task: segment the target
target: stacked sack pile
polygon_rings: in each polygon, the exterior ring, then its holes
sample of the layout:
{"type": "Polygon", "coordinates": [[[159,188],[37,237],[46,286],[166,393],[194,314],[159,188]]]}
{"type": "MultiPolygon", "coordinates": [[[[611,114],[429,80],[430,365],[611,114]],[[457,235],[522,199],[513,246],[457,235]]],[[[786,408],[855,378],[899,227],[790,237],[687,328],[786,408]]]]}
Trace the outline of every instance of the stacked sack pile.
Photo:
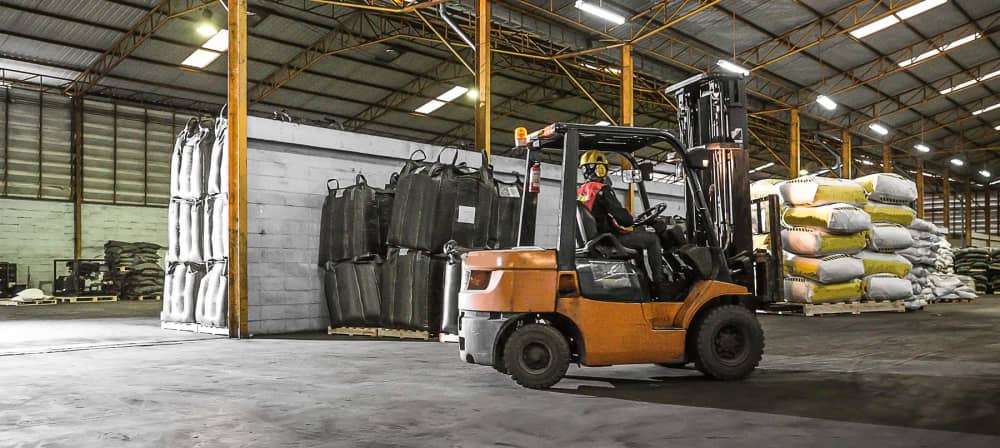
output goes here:
{"type": "Polygon", "coordinates": [[[906,300],[907,309],[918,309],[927,304],[922,298],[913,294],[914,289],[908,277],[913,266],[912,262],[898,253],[912,247],[914,243],[909,227],[915,218],[916,212],[910,205],[917,199],[917,190],[914,182],[896,174],[890,173],[878,173],[854,179],[864,188],[868,201],[863,208],[871,218],[874,226],[869,234],[867,248],[856,256],[865,263],[865,282],[866,298],[874,300],[906,300]]]}
{"type": "Polygon", "coordinates": [[[432,162],[422,152],[417,150],[383,189],[370,187],[364,176],[358,175],[353,186],[342,187],[334,180],[328,181],[328,195],[324,204],[321,228],[319,265],[324,268],[324,287],[332,327],[375,327],[430,332],[453,330],[455,322],[442,322],[442,317],[455,318],[455,312],[444,312],[445,267],[461,267],[455,253],[472,249],[496,248],[513,242],[519,222],[509,216],[519,206],[520,188],[518,184],[495,181],[484,156],[480,169],[457,162],[457,150],[451,162],[441,161],[441,154],[432,162]]]}
{"type": "Polygon", "coordinates": [[[134,243],[115,241],[109,241],[104,244],[105,262],[110,270],[110,275],[113,286],[113,290],[118,292],[120,299],[135,299],[141,296],[154,296],[161,295],[163,291],[164,271],[160,264],[160,257],[157,252],[163,248],[157,244],[142,242],[134,243]]]}
{"type": "MultiPolygon", "coordinates": [[[[946,233],[942,229],[931,223],[919,218],[914,218],[909,227],[909,231],[914,243],[910,248],[899,251],[898,254],[909,260],[914,265],[907,277],[912,283],[914,300],[919,300],[926,303],[935,299],[930,276],[939,272],[938,264],[942,243],[948,243],[942,236],[946,233]]],[[[917,302],[913,305],[918,305],[922,302],[917,302]]]]}
{"type": "Polygon", "coordinates": [[[955,250],[954,263],[954,269],[957,274],[970,277],[974,282],[974,289],[976,293],[981,295],[989,293],[992,289],[991,266],[993,259],[993,252],[990,248],[971,247],[955,250]]]}
{"type": "Polygon", "coordinates": [[[865,249],[867,232],[871,229],[871,219],[860,207],[866,203],[865,193],[860,185],[851,181],[818,177],[802,177],[775,184],[785,207],[782,213],[782,244],[785,251],[784,267],[786,275],[784,290],[786,301],[804,303],[847,302],[860,300],[864,293],[865,263],[853,256],[865,249]]]}
{"type": "Polygon", "coordinates": [[[192,118],[178,135],[171,159],[171,198],[168,210],[168,242],[164,280],[162,322],[195,323],[208,327],[227,328],[228,284],[227,272],[228,244],[228,130],[224,110],[217,120],[200,120],[192,118]]]}

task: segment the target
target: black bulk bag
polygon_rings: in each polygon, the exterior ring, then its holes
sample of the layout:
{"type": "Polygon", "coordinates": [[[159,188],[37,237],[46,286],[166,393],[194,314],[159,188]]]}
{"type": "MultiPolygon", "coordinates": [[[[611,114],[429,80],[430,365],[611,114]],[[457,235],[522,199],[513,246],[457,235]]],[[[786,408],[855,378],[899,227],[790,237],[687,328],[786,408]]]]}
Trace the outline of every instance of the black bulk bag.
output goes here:
{"type": "Polygon", "coordinates": [[[441,193],[438,197],[437,217],[432,248],[437,253],[448,241],[453,240],[460,246],[476,248],[484,248],[496,246],[496,238],[491,232],[498,194],[484,153],[482,153],[482,169],[476,169],[463,165],[442,165],[441,193]]]}
{"type": "Polygon", "coordinates": [[[444,254],[446,258],[443,289],[441,332],[449,334],[458,334],[458,320],[459,308],[458,306],[459,294],[462,284],[462,261],[464,254],[468,253],[470,249],[458,246],[454,241],[450,241],[444,245],[444,254]]]}
{"type": "Polygon", "coordinates": [[[382,269],[381,286],[381,327],[437,332],[441,317],[441,299],[443,292],[443,280],[444,260],[439,257],[433,257],[425,252],[406,249],[391,248],[382,269]]]}
{"type": "Polygon", "coordinates": [[[399,173],[394,173],[390,176],[390,180],[382,190],[377,190],[375,196],[379,219],[379,255],[383,257],[387,255],[387,238],[393,211],[393,205],[399,177],[399,173]]]}
{"type": "Polygon", "coordinates": [[[360,256],[381,253],[381,242],[377,195],[377,189],[369,186],[364,176],[360,174],[356,178],[356,184],[350,187],[340,188],[337,179],[328,179],[328,194],[322,212],[321,224],[319,265],[323,266],[327,262],[338,262],[360,256]],[[330,182],[336,182],[337,187],[330,189],[330,182]]]}
{"type": "Polygon", "coordinates": [[[364,256],[354,260],[340,263],[329,263],[324,274],[324,291],[328,307],[331,327],[377,327],[380,323],[380,283],[381,259],[376,256],[364,256]]]}
{"type": "Polygon", "coordinates": [[[440,251],[445,240],[435,246],[436,222],[439,198],[443,191],[442,182],[443,165],[436,163],[428,163],[421,160],[414,160],[411,154],[411,159],[405,164],[399,175],[394,197],[391,217],[388,228],[387,240],[389,245],[427,251],[440,251]]]}
{"type": "Polygon", "coordinates": [[[523,186],[519,177],[513,182],[495,181],[498,194],[497,206],[492,233],[496,235],[497,247],[502,249],[516,247],[520,224],[521,197],[523,192],[523,186]]]}

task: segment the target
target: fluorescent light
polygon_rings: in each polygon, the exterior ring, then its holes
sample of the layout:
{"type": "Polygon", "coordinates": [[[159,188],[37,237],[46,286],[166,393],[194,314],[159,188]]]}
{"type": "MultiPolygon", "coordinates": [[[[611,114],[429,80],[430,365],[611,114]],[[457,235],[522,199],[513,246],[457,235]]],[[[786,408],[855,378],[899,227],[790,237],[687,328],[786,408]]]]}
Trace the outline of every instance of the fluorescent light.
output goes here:
{"type": "Polygon", "coordinates": [[[227,29],[221,29],[210,39],[202,45],[202,48],[219,52],[224,52],[228,50],[228,38],[229,34],[227,29]]]}
{"type": "Polygon", "coordinates": [[[740,74],[747,76],[750,74],[749,70],[743,67],[728,61],[719,59],[716,64],[721,68],[727,71],[740,74]]]}
{"type": "Polygon", "coordinates": [[[849,33],[856,38],[860,39],[900,22],[899,18],[894,15],[890,15],[854,30],[849,33]]]}
{"type": "Polygon", "coordinates": [[[206,22],[197,26],[196,31],[199,34],[203,36],[211,36],[217,32],[217,28],[210,23],[206,22]]]}
{"type": "Polygon", "coordinates": [[[1000,125],[998,125],[994,128],[996,131],[1000,131],[1000,125]]]}
{"type": "Polygon", "coordinates": [[[981,33],[976,33],[961,38],[943,46],[932,49],[917,56],[900,62],[897,64],[901,67],[906,67],[936,55],[940,53],[949,51],[950,50],[966,44],[982,37],[981,33]]]}
{"type": "Polygon", "coordinates": [[[609,126],[611,123],[607,121],[602,120],[595,123],[595,125],[600,126],[609,126]]]}
{"type": "Polygon", "coordinates": [[[421,106],[414,111],[421,114],[429,114],[444,106],[447,103],[434,99],[436,100],[431,100],[421,106]]]}
{"type": "Polygon", "coordinates": [[[625,24],[626,18],[618,14],[599,6],[588,3],[581,0],[577,0],[575,3],[575,7],[580,10],[618,25],[625,24]]]}
{"type": "Polygon", "coordinates": [[[828,110],[835,110],[838,104],[828,97],[824,95],[819,95],[816,100],[818,104],[819,104],[828,110]]]}
{"type": "Polygon", "coordinates": [[[437,97],[437,100],[444,102],[450,102],[463,95],[467,93],[469,90],[468,88],[460,86],[456,86],[451,89],[437,97]]]}
{"type": "Polygon", "coordinates": [[[942,95],[946,95],[952,92],[966,88],[979,82],[977,79],[972,79],[949,88],[944,89],[938,92],[942,95]]]}
{"type": "Polygon", "coordinates": [[[994,185],[998,183],[1000,183],[1000,179],[993,181],[988,184],[990,185],[994,185]]]}
{"type": "Polygon", "coordinates": [[[899,18],[905,20],[920,14],[945,3],[949,0],[926,0],[918,4],[904,9],[895,14],[899,17],[899,18]]]}
{"type": "Polygon", "coordinates": [[[872,123],[867,127],[873,131],[883,136],[887,135],[889,132],[888,128],[878,123],[872,123]]]}
{"type": "Polygon", "coordinates": [[[978,115],[995,109],[999,107],[1000,107],[1000,103],[998,103],[991,106],[986,107],[972,112],[972,115],[978,115]]]}
{"type": "Polygon", "coordinates": [[[922,143],[918,143],[914,147],[917,151],[925,153],[929,153],[932,149],[930,147],[922,143]]]}
{"type": "Polygon", "coordinates": [[[964,161],[960,160],[962,159],[952,158],[950,161],[950,163],[956,166],[962,166],[964,165],[964,161]]]}
{"type": "Polygon", "coordinates": [[[863,165],[872,166],[874,165],[874,162],[871,161],[866,159],[861,159],[859,160],[863,165]]]}
{"type": "Polygon", "coordinates": [[[814,175],[818,175],[823,174],[830,172],[830,170],[829,168],[825,168],[825,169],[815,172],[814,175]]]}
{"type": "Polygon", "coordinates": [[[220,56],[220,53],[201,49],[197,49],[182,62],[182,65],[200,68],[204,68],[220,56]]]}
{"type": "Polygon", "coordinates": [[[981,176],[989,178],[991,175],[990,171],[983,169],[984,170],[980,170],[979,173],[981,176]]]}
{"type": "Polygon", "coordinates": [[[775,165],[775,163],[774,162],[770,162],[763,165],[753,169],[748,172],[749,173],[754,173],[768,168],[775,165]]]}
{"type": "Polygon", "coordinates": [[[467,97],[473,100],[477,100],[479,97],[479,93],[477,89],[470,89],[466,94],[467,97]]]}

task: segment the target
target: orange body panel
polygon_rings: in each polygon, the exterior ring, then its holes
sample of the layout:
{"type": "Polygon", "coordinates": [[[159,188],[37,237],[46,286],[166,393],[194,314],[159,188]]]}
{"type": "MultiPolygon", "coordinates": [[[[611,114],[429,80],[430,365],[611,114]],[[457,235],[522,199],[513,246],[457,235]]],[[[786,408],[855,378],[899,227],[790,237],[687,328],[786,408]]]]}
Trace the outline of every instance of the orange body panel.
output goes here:
{"type": "Polygon", "coordinates": [[[473,251],[465,255],[464,264],[468,269],[479,270],[555,270],[557,265],[556,250],[534,250],[514,249],[512,250],[501,250],[473,251]]]}
{"type": "Polygon", "coordinates": [[[557,284],[557,272],[553,270],[500,270],[493,271],[488,286],[483,290],[470,290],[462,289],[459,295],[459,309],[474,311],[513,312],[553,312],[555,308],[555,303],[557,284]]]}
{"type": "Polygon", "coordinates": [[[653,330],[643,313],[643,303],[623,303],[592,300],[580,297],[559,298],[556,311],[572,320],[581,331],[585,353],[581,353],[582,364],[590,366],[643,363],[663,363],[680,361],[684,355],[685,330],[653,330]]]}
{"type": "Polygon", "coordinates": [[[750,296],[750,293],[746,287],[730,283],[715,281],[700,281],[692,288],[674,319],[673,326],[675,327],[688,328],[692,320],[699,310],[707,303],[713,299],[722,296],[750,296]]]}

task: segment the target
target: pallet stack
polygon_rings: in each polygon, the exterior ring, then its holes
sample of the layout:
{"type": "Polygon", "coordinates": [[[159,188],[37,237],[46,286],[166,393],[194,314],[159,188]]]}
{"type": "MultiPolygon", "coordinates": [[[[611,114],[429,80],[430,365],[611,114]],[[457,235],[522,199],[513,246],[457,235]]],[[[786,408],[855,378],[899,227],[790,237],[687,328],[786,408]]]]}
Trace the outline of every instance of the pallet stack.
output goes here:
{"type": "Polygon", "coordinates": [[[874,226],[868,236],[868,244],[865,251],[857,255],[865,263],[865,298],[869,300],[905,300],[907,309],[920,309],[927,303],[913,295],[913,287],[908,277],[912,268],[912,263],[897,253],[908,249],[915,243],[908,228],[917,214],[911,205],[917,198],[917,188],[913,181],[891,173],[878,173],[854,179],[857,183],[863,187],[868,201],[864,208],[871,218],[874,226]]]}
{"type": "Polygon", "coordinates": [[[224,329],[227,325],[227,299],[226,260],[228,256],[227,163],[227,128],[225,118],[214,120],[200,120],[192,118],[178,136],[171,160],[171,198],[168,210],[168,240],[161,320],[168,328],[196,329],[200,326],[224,329]]]}
{"type": "Polygon", "coordinates": [[[162,295],[164,284],[164,270],[161,266],[158,251],[164,248],[155,243],[139,242],[133,243],[117,241],[108,241],[104,246],[105,262],[109,269],[114,291],[117,291],[120,298],[128,300],[135,300],[141,297],[162,295]]]}

